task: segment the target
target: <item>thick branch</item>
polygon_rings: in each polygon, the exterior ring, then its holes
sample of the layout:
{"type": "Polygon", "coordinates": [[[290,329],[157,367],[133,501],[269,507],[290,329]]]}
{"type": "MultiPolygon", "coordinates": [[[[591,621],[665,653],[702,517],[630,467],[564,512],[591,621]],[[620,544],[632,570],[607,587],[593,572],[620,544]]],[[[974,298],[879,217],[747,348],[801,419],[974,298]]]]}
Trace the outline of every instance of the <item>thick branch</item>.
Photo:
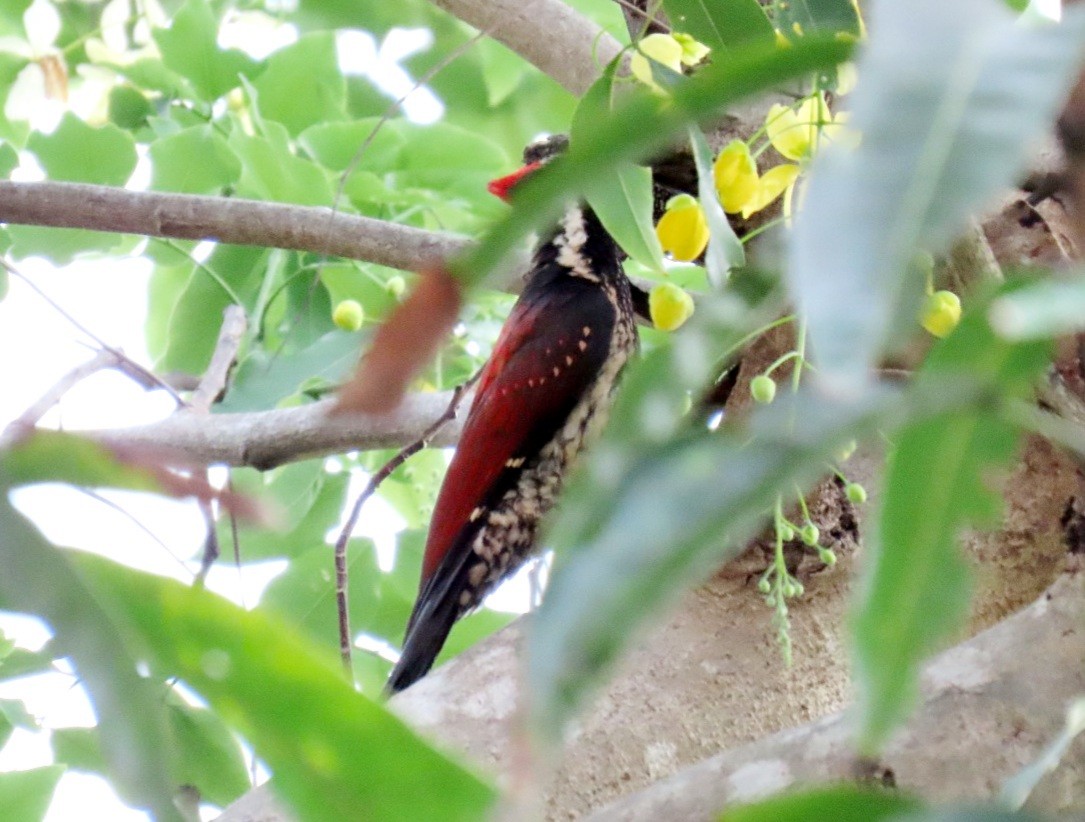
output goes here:
{"type": "Polygon", "coordinates": [[[31,183],[0,181],[0,222],[128,233],[165,238],[203,240],[313,252],[372,262],[402,270],[419,271],[437,261],[462,253],[471,241],[459,236],[434,232],[361,216],[334,213],[329,209],[232,198],[128,190],[104,186],[55,182],[31,183]]]}
{"type": "Polygon", "coordinates": [[[434,4],[499,41],[530,62],[574,95],[581,96],[601,74],[601,69],[620,52],[621,46],[612,36],[560,0],[431,0],[434,4]]]}
{"type": "MultiPolygon", "coordinates": [[[[903,790],[917,790],[928,800],[991,799],[1003,781],[1038,756],[1062,725],[1065,708],[1085,690],[1085,574],[1071,569],[1030,607],[934,659],[924,671],[922,704],[914,718],[894,740],[880,762],[880,774],[903,790]]],[[[723,807],[811,783],[847,779],[854,775],[854,726],[847,715],[839,714],[718,755],[688,768],[638,794],[625,797],[591,816],[592,822],[633,822],[662,819],[713,820],[723,807]]],[[[1072,756],[1063,761],[1061,778],[1041,787],[1037,803],[1052,809],[1080,808],[1085,800],[1085,761],[1072,756]]]]}
{"type": "MultiPolygon", "coordinates": [[[[208,415],[183,411],[151,424],[121,429],[83,432],[88,436],[107,445],[179,451],[194,462],[267,469],[292,460],[357,450],[397,447],[414,440],[444,412],[449,403],[451,392],[409,395],[395,411],[381,415],[327,416],[334,400],[327,400],[304,406],[258,412],[208,415]]],[[[436,435],[431,444],[440,447],[453,444],[458,437],[462,421],[453,420],[436,435]]]]}

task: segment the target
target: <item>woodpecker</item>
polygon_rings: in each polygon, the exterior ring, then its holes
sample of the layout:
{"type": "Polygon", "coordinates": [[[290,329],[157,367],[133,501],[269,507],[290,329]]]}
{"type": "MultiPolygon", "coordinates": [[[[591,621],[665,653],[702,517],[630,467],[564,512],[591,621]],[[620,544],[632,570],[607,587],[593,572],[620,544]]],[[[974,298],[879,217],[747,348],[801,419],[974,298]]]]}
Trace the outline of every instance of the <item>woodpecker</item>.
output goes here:
{"type": "MultiPolygon", "coordinates": [[[[571,464],[607,418],[619,376],[638,344],[630,285],[620,265],[621,252],[592,211],[583,204],[568,207],[560,221],[538,244],[523,290],[504,325],[494,349],[483,370],[454,455],[438,496],[426,543],[419,592],[407,626],[402,654],[389,679],[387,690],[393,694],[412,684],[428,672],[456,620],[479,605],[498,584],[521,566],[535,548],[538,524],[553,506],[571,464]]],[[[491,183],[488,190],[506,200],[515,184],[564,148],[563,140],[551,138],[528,146],[523,169],[491,183]]]]}

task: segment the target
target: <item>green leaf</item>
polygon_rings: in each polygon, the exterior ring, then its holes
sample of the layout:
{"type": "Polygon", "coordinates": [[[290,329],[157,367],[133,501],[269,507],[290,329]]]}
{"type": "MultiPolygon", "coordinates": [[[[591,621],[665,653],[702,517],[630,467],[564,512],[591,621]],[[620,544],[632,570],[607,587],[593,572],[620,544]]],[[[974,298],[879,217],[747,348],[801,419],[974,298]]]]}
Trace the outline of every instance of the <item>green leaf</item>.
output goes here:
{"type": "Polygon", "coordinates": [[[65,769],[59,764],[21,771],[0,772],[0,818],[22,822],[40,822],[46,814],[58,781],[65,769]]]}
{"type": "Polygon", "coordinates": [[[18,260],[34,256],[43,256],[58,265],[66,265],[79,256],[98,254],[113,251],[125,246],[134,246],[134,239],[127,235],[78,229],[70,229],[11,224],[6,228],[12,240],[11,254],[18,260]]]}
{"type": "Polygon", "coordinates": [[[493,38],[484,38],[475,45],[473,52],[479,58],[490,106],[497,107],[512,95],[521,85],[525,76],[529,71],[529,65],[523,58],[493,38]]]}
{"type": "Polygon", "coordinates": [[[383,174],[389,170],[400,167],[399,155],[407,139],[394,121],[387,121],[382,126],[379,118],[373,117],[350,122],[319,123],[305,130],[298,138],[298,143],[310,156],[328,169],[338,172],[345,170],[357,157],[356,169],[374,171],[383,174]],[[358,154],[364,144],[365,150],[358,154]]]}
{"type": "Polygon", "coordinates": [[[107,447],[80,436],[66,432],[36,429],[32,434],[20,440],[11,448],[0,451],[0,470],[11,485],[25,485],[50,482],[61,482],[84,487],[108,487],[142,491],[156,491],[161,487],[145,469],[121,464],[107,447]]]}
{"type": "Polygon", "coordinates": [[[80,570],[102,600],[125,618],[157,667],[181,677],[207,701],[212,709],[237,728],[274,772],[272,783],[302,822],[358,818],[360,808],[368,820],[475,820],[481,818],[493,802],[495,792],[465,769],[432,749],[402,722],[382,706],[355,692],[344,678],[336,657],[305,642],[290,626],[264,613],[246,611],[202,589],[136,572],[91,555],[79,557],[80,570]]]}
{"type": "Polygon", "coordinates": [[[39,730],[41,726],[37,718],[30,714],[22,700],[16,699],[0,699],[0,714],[11,726],[31,730],[39,730]]]}
{"type": "Polygon", "coordinates": [[[478,284],[492,272],[529,231],[558,219],[561,205],[573,191],[583,191],[607,176],[617,160],[642,158],[665,143],[691,120],[699,119],[746,96],[818,69],[828,69],[848,58],[852,45],[838,40],[812,36],[804,38],[786,50],[755,45],[715,59],[709,66],[677,85],[666,105],[648,91],[637,90],[610,116],[586,125],[577,142],[565,153],[528,178],[517,188],[512,211],[492,227],[473,250],[452,265],[457,276],[466,286],[478,284]]]}
{"type": "Polygon", "coordinates": [[[805,35],[811,32],[843,33],[856,37],[862,35],[862,23],[854,0],[790,0],[776,5],[776,27],[789,38],[797,34],[805,35]]]}
{"type": "Polygon", "coordinates": [[[151,187],[157,190],[199,194],[220,193],[223,189],[236,183],[241,173],[241,163],[228,146],[226,141],[210,124],[185,129],[175,134],[161,138],[150,144],[149,153],[152,163],[152,176],[151,187]]]}
{"type": "Polygon", "coordinates": [[[773,28],[760,4],[755,0],[663,0],[663,6],[671,22],[673,30],[691,34],[698,40],[713,49],[725,53],[732,49],[753,43],[773,43],[775,37],[773,28]]]}
{"type": "Polygon", "coordinates": [[[224,807],[251,787],[244,757],[239,743],[217,714],[203,708],[197,708],[184,703],[175,695],[168,701],[168,712],[171,730],[179,751],[178,768],[175,777],[177,784],[195,786],[202,800],[224,807]]]}
{"type": "Polygon", "coordinates": [[[936,253],[959,231],[966,216],[1015,179],[1032,138],[1046,132],[1077,71],[1085,46],[1085,11],[1069,8],[1061,25],[1023,27],[1004,7],[986,0],[920,0],[919,4],[886,3],[859,64],[863,81],[852,96],[849,125],[863,136],[857,149],[830,144],[816,159],[801,214],[796,219],[789,272],[793,291],[808,322],[810,345],[824,379],[854,385],[870,378],[872,365],[898,333],[913,329],[923,295],[924,278],[907,269],[919,249],[936,253]]]}
{"type": "MultiPolygon", "coordinates": [[[[117,776],[116,784],[125,795],[145,807],[153,807],[160,820],[181,820],[172,802],[173,786],[169,777],[174,751],[167,743],[165,714],[159,698],[149,681],[136,674],[136,661],[126,644],[128,636],[126,620],[87,587],[80,573],[72,567],[72,556],[51,545],[8,504],[6,493],[0,495],[0,559],[5,571],[0,577],[0,593],[6,609],[40,616],[49,623],[55,634],[57,647],[72,659],[88,692],[100,724],[103,746],[117,776]]],[[[0,468],[0,482],[6,488],[9,484],[5,469],[0,468]]],[[[20,819],[33,817],[5,814],[2,818],[20,819]]]]}
{"type": "Polygon", "coordinates": [[[304,384],[316,379],[328,385],[333,385],[345,378],[357,361],[359,350],[359,335],[336,330],[326,334],[311,345],[297,352],[273,356],[258,350],[246,357],[237,368],[232,387],[224,401],[217,406],[217,410],[233,412],[240,411],[265,410],[273,407],[282,400],[296,394],[304,384]]]}
{"type": "MultiPolygon", "coordinates": [[[[346,474],[329,474],[324,471],[322,460],[309,460],[288,465],[263,473],[250,469],[235,469],[231,474],[234,490],[249,496],[265,498],[274,506],[280,526],[276,531],[243,522],[237,522],[241,562],[248,562],[281,557],[293,558],[325,542],[325,535],[339,520],[349,479],[346,474]]],[[[218,537],[224,552],[232,553],[233,533],[227,517],[219,522],[218,537]]]]}
{"type": "Polygon", "coordinates": [[[253,84],[258,93],[259,107],[262,117],[282,123],[294,137],[311,125],[345,119],[346,84],[338,65],[335,35],[331,32],[312,32],[303,35],[295,43],[277,51],[268,58],[266,69],[253,84]]]}
{"type": "Polygon", "coordinates": [[[171,268],[159,265],[152,278],[151,297],[152,312],[168,317],[164,338],[165,349],[157,359],[156,367],[163,370],[195,374],[202,374],[210,361],[222,322],[224,309],[231,304],[249,305],[254,301],[259,289],[269,251],[257,247],[219,245],[203,263],[191,263],[171,268]]]}
{"type": "MultiPolygon", "coordinates": [[[[316,643],[324,645],[335,652],[339,647],[337,597],[333,547],[321,541],[310,545],[294,557],[286,571],[271,582],[261,598],[261,605],[278,614],[305,633],[316,643]]],[[[388,624],[380,624],[380,573],[372,541],[363,539],[351,539],[347,552],[348,590],[348,611],[353,635],[372,629],[379,636],[388,635],[388,624]]]]}
{"type": "Polygon", "coordinates": [[[206,0],[188,0],[174,16],[169,29],[154,29],[153,36],[161,52],[164,65],[191,81],[197,92],[209,103],[240,84],[240,74],[252,78],[258,69],[258,64],[242,52],[232,49],[223,52],[217,45],[218,21],[206,0]]]}
{"type": "MultiPolygon", "coordinates": [[[[985,484],[994,468],[1005,465],[1014,455],[1021,433],[987,404],[949,412],[910,424],[899,434],[887,471],[876,539],[868,547],[869,576],[854,624],[862,722],[861,743],[865,752],[874,753],[909,710],[917,693],[919,665],[953,635],[967,611],[969,598],[968,571],[954,540],[966,526],[976,527],[996,523],[1002,499],[985,484]]],[[[981,310],[967,314],[961,325],[932,351],[915,387],[916,392],[944,392],[946,378],[975,379],[1010,396],[1027,391],[1030,377],[1042,372],[1049,354],[1046,344],[1011,345],[994,336],[981,310]]]]}
{"type": "Polygon", "coordinates": [[[705,266],[710,282],[719,289],[728,281],[731,271],[744,265],[746,261],[745,248],[735,233],[723,210],[714,181],[712,152],[702,131],[694,124],[689,129],[692,151],[698,176],[698,195],[708,223],[710,234],[709,244],[705,256],[705,266]]]}
{"type": "Polygon", "coordinates": [[[108,765],[102,752],[99,729],[95,727],[71,727],[67,728],[54,729],[50,735],[50,741],[56,761],[65,765],[68,769],[104,775],[108,774],[108,765]]]}
{"type": "Polygon", "coordinates": [[[51,640],[37,651],[32,651],[22,648],[14,647],[5,655],[0,658],[0,681],[5,681],[53,670],[53,660],[57,657],[52,648],[53,644],[51,640]]]}
{"type": "Polygon", "coordinates": [[[51,180],[121,186],[125,184],[135,167],[137,158],[133,140],[130,134],[110,123],[96,128],[89,125],[70,112],[65,114],[54,132],[48,135],[38,132],[31,133],[27,148],[34,152],[43,169],[51,180]]]}
{"type": "MultiPolygon", "coordinates": [[[[569,515],[564,511],[548,535],[557,553],[549,587],[527,641],[531,710],[535,729],[545,738],[555,738],[588,690],[655,610],[670,602],[683,589],[738,553],[764,520],[779,491],[812,482],[838,447],[881,422],[902,406],[899,394],[875,391],[854,404],[840,404],[803,392],[756,411],[747,427],[722,434],[701,429],[685,437],[647,450],[630,465],[596,449],[580,487],[598,481],[607,489],[605,499],[592,498],[597,510],[569,515]]],[[[563,499],[577,499],[573,488],[563,499]]]]}
{"type": "MultiPolygon", "coordinates": [[[[624,251],[637,262],[659,274],[664,271],[662,251],[653,226],[653,207],[654,197],[651,170],[627,162],[620,162],[611,166],[612,173],[602,178],[585,190],[586,199],[607,231],[624,251]]],[[[590,123],[610,114],[614,72],[619,61],[615,59],[583,97],[576,111],[571,128],[571,140],[576,143],[590,123]]]]}
{"type": "Polygon", "coordinates": [[[117,85],[110,90],[109,99],[109,118],[111,122],[123,129],[131,131],[146,125],[148,117],[154,113],[154,109],[151,103],[143,93],[131,85],[117,85]]]}
{"type": "Polygon", "coordinates": [[[879,822],[900,819],[901,815],[918,809],[920,805],[916,799],[907,796],[851,786],[825,787],[787,796],[775,797],[752,804],[728,810],[720,815],[719,822],[814,822],[818,820],[831,820],[835,822],[879,822]]]}
{"type": "Polygon", "coordinates": [[[237,190],[238,196],[306,205],[332,205],[333,189],[324,170],[310,161],[296,156],[279,141],[246,134],[236,129],[228,139],[228,146],[241,161],[242,169],[237,190]]]}
{"type": "Polygon", "coordinates": [[[7,142],[0,142],[0,177],[8,178],[13,169],[19,165],[19,158],[17,153],[13,147],[7,142]]]}
{"type": "Polygon", "coordinates": [[[1085,329],[1085,282],[1075,276],[1065,278],[1045,279],[1001,296],[990,306],[990,321],[999,334],[1008,340],[1023,340],[1052,337],[1075,332],[1085,329]]]}

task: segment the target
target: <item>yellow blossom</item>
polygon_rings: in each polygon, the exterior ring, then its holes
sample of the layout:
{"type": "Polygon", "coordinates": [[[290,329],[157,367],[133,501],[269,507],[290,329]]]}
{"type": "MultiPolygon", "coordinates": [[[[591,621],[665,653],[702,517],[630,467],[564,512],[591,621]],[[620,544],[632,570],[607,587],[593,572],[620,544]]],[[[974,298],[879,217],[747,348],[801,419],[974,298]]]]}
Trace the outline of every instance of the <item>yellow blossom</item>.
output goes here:
{"type": "Polygon", "coordinates": [[[759,181],[756,164],[750,153],[749,146],[741,140],[735,140],[722,150],[714,163],[713,170],[714,181],[724,210],[729,213],[736,213],[742,210],[743,206],[757,193],[759,181]]]}
{"type": "Polygon", "coordinates": [[[941,290],[928,295],[921,316],[921,324],[928,332],[937,337],[944,338],[956,327],[959,322],[961,314],[961,304],[958,296],[951,291],[941,290]]]}
{"type": "Polygon", "coordinates": [[[694,304],[692,298],[685,290],[670,282],[665,282],[654,285],[649,294],[649,305],[650,315],[654,325],[657,329],[665,331],[673,331],[680,327],[694,312],[694,304]]]}
{"type": "Polygon", "coordinates": [[[759,178],[757,188],[752,197],[742,206],[741,213],[743,218],[747,218],[753,214],[765,208],[773,202],[793,184],[799,175],[800,169],[796,164],[782,164],[769,170],[759,178]]]}
{"type": "Polygon", "coordinates": [[[841,128],[841,124],[829,110],[824,99],[820,93],[807,99],[795,109],[775,103],[770,109],[766,118],[766,131],[772,144],[780,154],[789,159],[799,161],[808,158],[813,154],[820,136],[827,135],[841,128]]]}
{"type": "Polygon", "coordinates": [[[638,41],[637,46],[630,59],[630,70],[637,79],[656,91],[663,91],[653,77],[649,58],[678,73],[682,72],[682,60],[684,52],[682,44],[669,34],[655,33],[647,36],[638,41]]]}
{"type": "Polygon", "coordinates": [[[662,247],[675,260],[686,262],[696,259],[703,253],[709,238],[709,230],[706,217],[700,204],[690,195],[678,195],[668,202],[666,208],[656,227],[656,233],[662,247]]]}
{"type": "Polygon", "coordinates": [[[684,66],[693,66],[700,62],[710,53],[711,49],[707,46],[688,34],[676,32],[672,34],[673,39],[681,45],[682,49],[682,54],[681,61],[684,66]]]}

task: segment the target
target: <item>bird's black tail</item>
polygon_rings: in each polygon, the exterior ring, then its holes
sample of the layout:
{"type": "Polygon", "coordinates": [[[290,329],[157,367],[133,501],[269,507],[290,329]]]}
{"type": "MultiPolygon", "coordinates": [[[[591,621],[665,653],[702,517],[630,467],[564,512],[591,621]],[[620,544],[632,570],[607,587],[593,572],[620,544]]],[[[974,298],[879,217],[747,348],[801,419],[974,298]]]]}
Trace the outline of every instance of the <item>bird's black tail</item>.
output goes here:
{"type": "Polygon", "coordinates": [[[407,688],[428,672],[444,644],[453,625],[462,612],[454,592],[449,590],[450,585],[440,585],[437,580],[432,580],[421,592],[409,622],[401,656],[391,673],[385,687],[387,693],[391,695],[407,688]]]}

